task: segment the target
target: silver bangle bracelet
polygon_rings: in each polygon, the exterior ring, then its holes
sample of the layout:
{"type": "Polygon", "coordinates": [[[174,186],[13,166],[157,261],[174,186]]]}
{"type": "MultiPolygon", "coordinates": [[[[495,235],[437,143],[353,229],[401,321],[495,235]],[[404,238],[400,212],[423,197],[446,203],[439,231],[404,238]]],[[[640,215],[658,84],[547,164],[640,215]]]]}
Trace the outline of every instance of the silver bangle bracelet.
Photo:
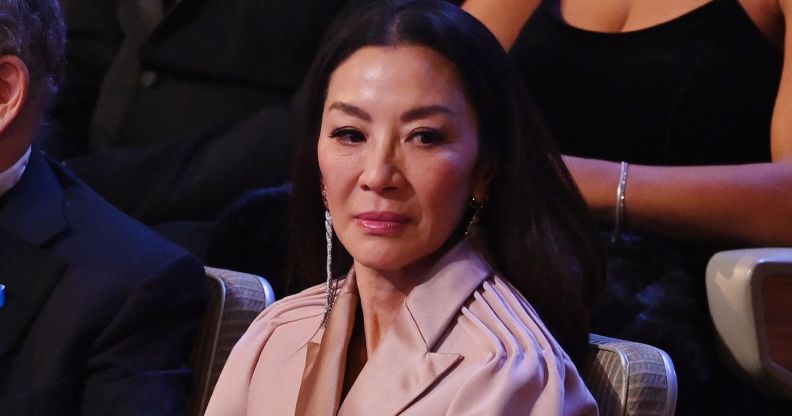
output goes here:
{"type": "Polygon", "coordinates": [[[616,200],[614,224],[615,226],[615,234],[618,235],[625,224],[625,198],[629,163],[622,161],[620,165],[620,172],[616,192],[616,200]]]}

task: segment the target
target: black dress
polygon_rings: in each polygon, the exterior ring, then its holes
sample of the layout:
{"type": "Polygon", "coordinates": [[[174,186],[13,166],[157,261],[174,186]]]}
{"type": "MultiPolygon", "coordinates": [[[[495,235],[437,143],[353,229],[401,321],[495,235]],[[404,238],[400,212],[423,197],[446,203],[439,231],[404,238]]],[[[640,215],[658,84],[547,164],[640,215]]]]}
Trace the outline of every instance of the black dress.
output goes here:
{"type": "MultiPolygon", "coordinates": [[[[557,0],[545,0],[529,20],[510,52],[539,110],[563,153],[577,156],[652,165],[700,165],[731,164],[770,161],[770,123],[782,67],[782,53],[768,42],[736,0],[716,0],[670,21],[641,30],[623,33],[600,33],[572,27],[563,20],[557,0]]],[[[721,247],[683,242],[652,235],[630,233],[609,248],[607,291],[593,317],[593,332],[650,343],[666,350],[676,364],[680,390],[678,414],[780,414],[789,403],[779,403],[755,393],[719,368],[715,350],[714,333],[707,308],[704,285],[704,271],[708,258],[721,247]]]]}
{"type": "Polygon", "coordinates": [[[599,33],[575,28],[565,23],[560,15],[557,1],[544,1],[526,25],[512,49],[514,61],[563,153],[607,160],[656,165],[693,165],[746,163],[770,160],[769,138],[770,122],[782,65],[782,54],[765,39],[736,0],[714,1],[671,21],[645,29],[626,33],[599,33]]]}

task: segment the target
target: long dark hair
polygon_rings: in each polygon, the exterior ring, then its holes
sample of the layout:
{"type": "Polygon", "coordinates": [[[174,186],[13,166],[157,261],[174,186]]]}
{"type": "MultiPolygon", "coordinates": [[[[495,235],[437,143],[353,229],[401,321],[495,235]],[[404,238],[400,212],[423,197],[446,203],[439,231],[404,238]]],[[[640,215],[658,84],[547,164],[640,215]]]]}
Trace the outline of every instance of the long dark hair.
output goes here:
{"type": "MultiPolygon", "coordinates": [[[[604,279],[604,257],[595,226],[577,189],[558,152],[553,145],[508,57],[492,34],[477,20],[457,7],[442,1],[413,0],[376,2],[349,14],[332,26],[310,72],[302,96],[302,119],[295,164],[292,213],[292,265],[301,288],[319,283],[324,277],[325,244],[317,146],[323,107],[330,76],[342,62],[360,48],[367,46],[421,45],[435,50],[456,66],[479,122],[480,158],[484,158],[494,170],[474,241],[494,268],[517,288],[536,309],[553,334],[578,365],[586,355],[589,327],[588,313],[604,279]]],[[[334,259],[339,275],[351,266],[351,257],[336,239],[334,259]]]]}

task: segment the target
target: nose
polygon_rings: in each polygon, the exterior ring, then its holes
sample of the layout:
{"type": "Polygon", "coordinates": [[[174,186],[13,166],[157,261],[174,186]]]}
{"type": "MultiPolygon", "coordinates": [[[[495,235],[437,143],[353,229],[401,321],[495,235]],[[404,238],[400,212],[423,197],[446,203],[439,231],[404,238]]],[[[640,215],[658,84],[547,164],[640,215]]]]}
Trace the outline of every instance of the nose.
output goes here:
{"type": "Polygon", "coordinates": [[[363,169],[359,178],[359,184],[361,189],[378,193],[389,193],[398,190],[403,179],[399,163],[400,158],[398,150],[399,138],[393,140],[369,140],[370,146],[365,152],[363,160],[363,169]]]}

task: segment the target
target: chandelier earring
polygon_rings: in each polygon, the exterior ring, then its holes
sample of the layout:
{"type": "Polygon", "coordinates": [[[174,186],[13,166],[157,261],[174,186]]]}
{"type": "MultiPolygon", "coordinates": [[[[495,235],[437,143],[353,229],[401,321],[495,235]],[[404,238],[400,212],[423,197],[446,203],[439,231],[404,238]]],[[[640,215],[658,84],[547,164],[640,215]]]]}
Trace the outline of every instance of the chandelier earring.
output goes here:
{"type": "Polygon", "coordinates": [[[325,308],[321,324],[322,327],[326,324],[335,301],[337,285],[337,280],[332,278],[332,262],[333,240],[334,235],[332,218],[328,206],[325,186],[322,179],[320,178],[322,200],[324,207],[324,221],[326,245],[326,279],[325,308]]]}
{"type": "Polygon", "coordinates": [[[332,278],[332,261],[333,239],[333,226],[332,217],[328,209],[325,207],[325,218],[324,223],[325,227],[326,249],[326,303],[321,325],[323,326],[326,324],[335,301],[337,285],[337,280],[332,278]]]}
{"type": "Polygon", "coordinates": [[[327,200],[326,191],[323,181],[320,179],[321,192],[324,209],[324,221],[326,245],[326,294],[325,308],[321,324],[322,327],[326,324],[335,301],[337,285],[337,280],[332,278],[332,262],[333,240],[334,233],[332,217],[329,211],[327,200]]]}

